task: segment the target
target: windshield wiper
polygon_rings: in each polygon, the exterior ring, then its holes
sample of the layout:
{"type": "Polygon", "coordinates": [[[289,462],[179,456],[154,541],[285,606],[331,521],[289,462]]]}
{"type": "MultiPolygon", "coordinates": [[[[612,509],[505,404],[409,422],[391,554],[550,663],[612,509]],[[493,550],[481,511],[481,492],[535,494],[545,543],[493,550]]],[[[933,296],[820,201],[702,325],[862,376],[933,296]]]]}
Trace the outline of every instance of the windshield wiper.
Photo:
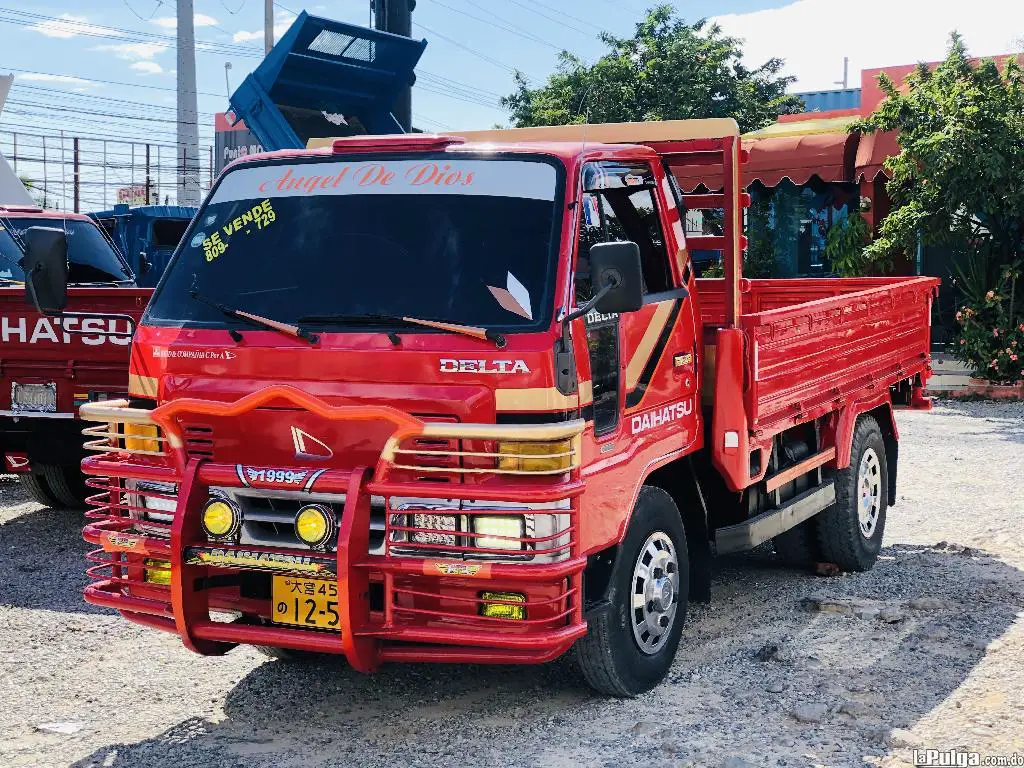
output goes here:
{"type": "MultiPolygon", "coordinates": [[[[276,331],[289,336],[303,339],[312,344],[319,343],[319,336],[298,325],[284,323],[252,313],[228,307],[213,300],[193,289],[189,293],[193,299],[205,304],[221,312],[227,316],[245,321],[253,325],[276,331]]],[[[236,342],[240,340],[238,332],[234,331],[231,335],[236,342]]]]}
{"type": "Polygon", "coordinates": [[[408,316],[401,316],[382,313],[366,313],[346,315],[308,315],[299,318],[299,322],[345,325],[357,325],[371,323],[418,325],[461,334],[482,340],[492,341],[501,349],[506,345],[507,341],[504,335],[485,328],[419,318],[408,316]]]}

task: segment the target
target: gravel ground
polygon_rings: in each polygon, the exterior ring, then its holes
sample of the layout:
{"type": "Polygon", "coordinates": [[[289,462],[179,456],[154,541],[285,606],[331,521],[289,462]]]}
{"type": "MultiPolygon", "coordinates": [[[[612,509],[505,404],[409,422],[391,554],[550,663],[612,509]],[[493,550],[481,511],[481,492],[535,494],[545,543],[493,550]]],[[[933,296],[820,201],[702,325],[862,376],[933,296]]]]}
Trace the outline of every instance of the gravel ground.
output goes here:
{"type": "Polygon", "coordinates": [[[219,659],[192,655],[172,636],[136,627],[81,600],[84,551],[77,514],[45,510],[27,501],[15,482],[0,483],[0,766],[302,766],[495,764],[541,766],[908,766],[912,747],[969,748],[992,756],[1024,752],[1024,537],[1020,484],[1024,474],[1024,404],[944,404],[931,413],[903,413],[899,503],[890,513],[882,558],[871,573],[824,578],[779,568],[768,551],[718,561],[712,605],[692,609],[670,679],[646,696],[630,701],[599,699],[582,686],[568,660],[537,668],[392,666],[369,678],[331,660],[292,664],[268,660],[243,647],[219,659]]]}

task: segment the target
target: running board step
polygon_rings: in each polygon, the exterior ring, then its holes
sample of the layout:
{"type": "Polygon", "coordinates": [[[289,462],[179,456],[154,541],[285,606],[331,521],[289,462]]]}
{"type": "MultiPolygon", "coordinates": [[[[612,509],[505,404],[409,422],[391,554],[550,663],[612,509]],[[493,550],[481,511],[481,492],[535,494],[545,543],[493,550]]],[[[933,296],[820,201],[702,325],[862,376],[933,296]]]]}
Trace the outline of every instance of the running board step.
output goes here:
{"type": "Polygon", "coordinates": [[[835,492],[834,479],[807,491],[786,502],[781,506],[765,512],[743,523],[718,529],[715,533],[716,554],[724,554],[749,550],[807,520],[835,503],[835,492]]]}

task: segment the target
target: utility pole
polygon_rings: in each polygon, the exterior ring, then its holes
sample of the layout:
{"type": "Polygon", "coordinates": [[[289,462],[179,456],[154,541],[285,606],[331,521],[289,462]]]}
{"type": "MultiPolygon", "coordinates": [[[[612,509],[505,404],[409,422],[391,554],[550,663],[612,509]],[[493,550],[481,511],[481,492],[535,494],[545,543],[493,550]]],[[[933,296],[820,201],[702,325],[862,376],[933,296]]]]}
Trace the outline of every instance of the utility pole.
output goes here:
{"type": "Polygon", "coordinates": [[[274,15],[273,0],[264,0],[264,30],[265,54],[269,54],[274,45],[274,15]]]}
{"type": "Polygon", "coordinates": [[[843,62],[843,79],[840,81],[835,81],[834,85],[835,84],[842,85],[843,89],[848,89],[849,85],[849,57],[844,57],[843,62]]]}
{"type": "Polygon", "coordinates": [[[177,0],[177,137],[181,166],[178,170],[178,187],[177,196],[179,205],[198,205],[200,197],[198,143],[198,120],[193,0],[177,0]]]}
{"type": "MultiPolygon", "coordinates": [[[[375,24],[376,29],[411,38],[412,32],[412,13],[416,5],[416,0],[373,0],[375,24]]],[[[414,74],[409,83],[401,88],[396,98],[393,108],[393,113],[405,132],[412,131],[412,86],[415,81],[414,74]]]]}

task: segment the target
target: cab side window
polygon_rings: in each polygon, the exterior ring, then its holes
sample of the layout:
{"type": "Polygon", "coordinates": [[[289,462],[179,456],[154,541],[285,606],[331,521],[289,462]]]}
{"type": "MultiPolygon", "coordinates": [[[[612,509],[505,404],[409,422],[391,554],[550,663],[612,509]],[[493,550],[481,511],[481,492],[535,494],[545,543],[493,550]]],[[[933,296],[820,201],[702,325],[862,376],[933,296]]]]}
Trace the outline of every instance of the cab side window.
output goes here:
{"type": "Polygon", "coordinates": [[[658,293],[673,289],[671,268],[666,248],[665,237],[657,207],[656,186],[653,174],[647,165],[624,165],[617,163],[594,163],[585,167],[579,244],[576,278],[576,295],[577,305],[586,301],[593,293],[589,267],[589,250],[592,245],[605,242],[630,241],[636,242],[640,250],[645,293],[658,293]]]}

